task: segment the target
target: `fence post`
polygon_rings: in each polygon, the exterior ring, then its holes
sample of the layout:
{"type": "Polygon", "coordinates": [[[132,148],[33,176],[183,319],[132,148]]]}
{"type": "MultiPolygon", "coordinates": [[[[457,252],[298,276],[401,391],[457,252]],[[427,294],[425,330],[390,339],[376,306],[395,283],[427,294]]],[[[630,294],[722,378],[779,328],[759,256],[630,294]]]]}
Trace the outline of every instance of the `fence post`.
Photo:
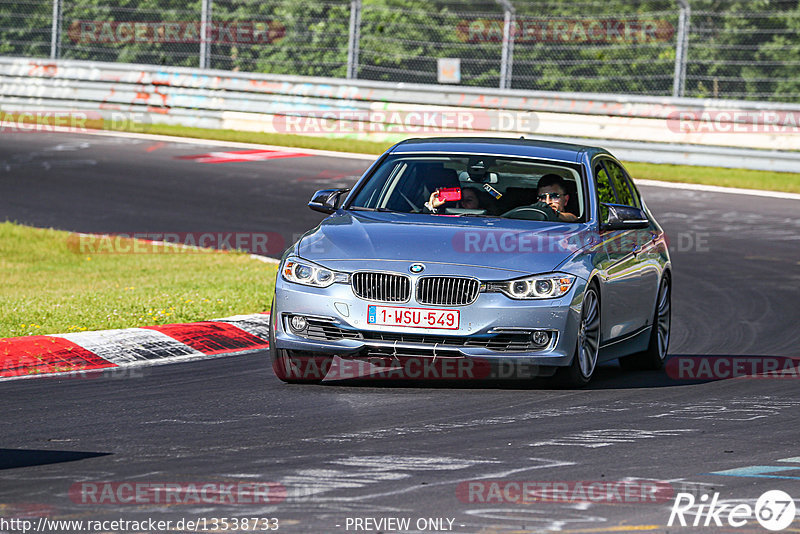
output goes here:
{"type": "Polygon", "coordinates": [[[50,59],[60,59],[61,26],[62,12],[62,0],[53,0],[51,36],[51,44],[50,59]]]}
{"type": "Polygon", "coordinates": [[[515,9],[509,0],[496,0],[496,2],[502,6],[504,10],[504,17],[503,38],[501,56],[499,89],[506,89],[511,88],[512,69],[513,61],[513,49],[515,33],[515,9]]]}
{"type": "Polygon", "coordinates": [[[212,10],[211,0],[202,0],[201,9],[200,45],[199,68],[204,69],[209,68],[209,60],[210,42],[208,37],[211,22],[212,10]]]}
{"type": "Polygon", "coordinates": [[[361,11],[361,0],[351,0],[350,13],[348,50],[347,63],[347,79],[358,79],[359,50],[361,11]]]}
{"type": "Polygon", "coordinates": [[[688,0],[676,0],[680,8],[678,31],[676,42],[676,52],[674,76],[673,93],[673,97],[683,97],[685,92],[686,72],[688,53],[688,36],[690,25],[690,21],[691,9],[688,0]]]}

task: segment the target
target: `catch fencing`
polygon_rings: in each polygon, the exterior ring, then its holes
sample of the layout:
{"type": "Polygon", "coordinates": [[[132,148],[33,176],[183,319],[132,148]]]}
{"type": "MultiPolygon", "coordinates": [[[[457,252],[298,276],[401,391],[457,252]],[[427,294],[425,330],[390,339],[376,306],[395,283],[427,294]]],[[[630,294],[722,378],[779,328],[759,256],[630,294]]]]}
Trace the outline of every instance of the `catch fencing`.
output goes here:
{"type": "Polygon", "coordinates": [[[101,0],[0,0],[0,55],[22,57],[150,64],[164,66],[408,83],[442,84],[501,89],[800,102],[800,7],[796,0],[459,0],[202,0],[188,4],[181,0],[146,0],[122,5],[101,0]]]}

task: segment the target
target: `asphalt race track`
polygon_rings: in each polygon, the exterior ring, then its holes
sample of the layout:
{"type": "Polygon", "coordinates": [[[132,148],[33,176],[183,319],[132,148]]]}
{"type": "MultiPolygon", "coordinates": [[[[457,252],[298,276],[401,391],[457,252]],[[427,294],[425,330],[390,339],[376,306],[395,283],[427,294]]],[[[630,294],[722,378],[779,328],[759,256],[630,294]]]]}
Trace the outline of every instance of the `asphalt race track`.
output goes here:
{"type": "MultiPolygon", "coordinates": [[[[707,526],[667,527],[676,492],[686,491],[707,505],[718,491],[718,503],[754,505],[764,491],[778,489],[800,499],[800,377],[684,380],[660,372],[622,372],[615,363],[602,366],[589,389],[557,390],[544,383],[334,383],[317,386],[288,386],[275,379],[264,352],[244,356],[111,373],[92,378],[19,380],[0,384],[0,516],[81,520],[189,520],[221,518],[278,518],[280,533],[393,532],[390,524],[365,521],[409,517],[410,531],[493,532],[719,532],[707,526]],[[210,502],[94,503],[70,494],[76,483],[275,483],[277,502],[210,502]],[[517,499],[510,483],[565,482],[572,491],[578,482],[602,481],[609,487],[626,479],[666,486],[669,492],[654,502],[624,495],[588,499],[517,499]]],[[[197,231],[278,232],[287,242],[322,219],[304,206],[315,189],[351,185],[369,161],[316,156],[220,163],[178,158],[234,148],[86,135],[5,134],[0,149],[0,219],[81,232],[188,232],[197,231]]],[[[647,203],[670,236],[674,275],[671,356],[738,356],[740,361],[773,356],[798,356],[800,307],[800,205],[798,201],[642,186],[647,203]]],[[[745,527],[724,526],[729,532],[765,532],[752,516],[745,527]]],[[[695,521],[697,506],[686,512],[686,521],[695,521]]]]}

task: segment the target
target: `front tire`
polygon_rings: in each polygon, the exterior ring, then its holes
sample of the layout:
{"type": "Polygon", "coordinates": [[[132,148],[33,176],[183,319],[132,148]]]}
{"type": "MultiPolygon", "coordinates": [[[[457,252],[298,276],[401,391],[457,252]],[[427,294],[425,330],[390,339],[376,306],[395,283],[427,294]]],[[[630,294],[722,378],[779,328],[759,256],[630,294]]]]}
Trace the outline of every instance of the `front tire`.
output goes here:
{"type": "Polygon", "coordinates": [[[600,340],[600,323],[601,317],[599,292],[595,284],[591,284],[587,289],[584,295],[575,352],[570,365],[559,369],[556,377],[563,386],[572,387],[583,387],[589,383],[594,373],[598,359],[600,340]]]}
{"type": "Polygon", "coordinates": [[[657,370],[662,368],[666,359],[670,339],[671,321],[671,282],[669,276],[664,275],[660,285],[654,315],[648,347],[645,351],[620,358],[620,366],[626,370],[657,370]]]}
{"type": "Polygon", "coordinates": [[[269,347],[269,352],[273,370],[277,378],[284,382],[292,384],[317,384],[321,382],[327,369],[328,358],[321,358],[322,362],[318,362],[315,357],[303,358],[293,357],[292,351],[276,348],[275,343],[274,327],[275,321],[273,304],[270,314],[269,347]],[[313,365],[308,365],[313,358],[313,365]]]}
{"type": "Polygon", "coordinates": [[[311,356],[305,357],[297,357],[293,355],[293,351],[281,349],[277,349],[274,352],[270,351],[272,362],[272,368],[277,378],[284,382],[291,384],[317,384],[321,383],[328,369],[331,359],[311,356]]]}

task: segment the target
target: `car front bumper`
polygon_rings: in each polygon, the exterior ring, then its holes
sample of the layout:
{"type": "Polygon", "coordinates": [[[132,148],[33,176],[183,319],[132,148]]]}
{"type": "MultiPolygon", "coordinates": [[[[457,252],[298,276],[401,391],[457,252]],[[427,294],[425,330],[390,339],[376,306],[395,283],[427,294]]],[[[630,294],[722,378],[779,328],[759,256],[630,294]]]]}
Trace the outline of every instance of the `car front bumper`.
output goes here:
{"type": "Polygon", "coordinates": [[[286,281],[278,277],[273,305],[274,348],[293,351],[294,356],[338,357],[343,359],[406,358],[432,359],[443,358],[470,359],[488,363],[494,366],[503,365],[531,370],[531,374],[537,374],[536,370],[570,365],[575,350],[585,281],[577,277],[569,292],[561,298],[537,300],[514,300],[501,293],[480,293],[476,301],[466,306],[434,306],[419,304],[412,296],[409,302],[396,304],[376,303],[357,298],[349,284],[336,283],[327,288],[308,287],[286,281]],[[374,304],[413,308],[456,309],[460,311],[460,324],[457,330],[371,325],[367,319],[367,307],[374,304]],[[525,347],[518,341],[537,330],[549,332],[550,340],[543,348],[532,343],[525,347]],[[303,316],[314,329],[297,332],[288,324],[291,316],[303,316]],[[504,346],[504,339],[517,340],[504,346]]]}

